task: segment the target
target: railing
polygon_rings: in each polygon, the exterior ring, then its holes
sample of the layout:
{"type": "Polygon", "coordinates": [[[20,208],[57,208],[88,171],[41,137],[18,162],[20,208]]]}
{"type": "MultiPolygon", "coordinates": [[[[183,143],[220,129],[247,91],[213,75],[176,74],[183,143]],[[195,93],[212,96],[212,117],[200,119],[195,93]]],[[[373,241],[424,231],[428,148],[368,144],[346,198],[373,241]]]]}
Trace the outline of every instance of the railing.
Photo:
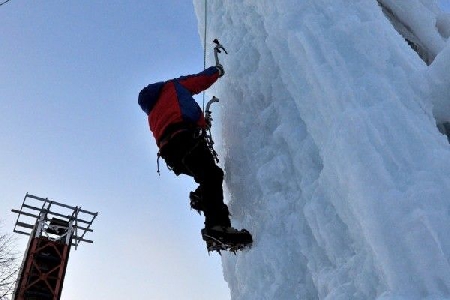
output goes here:
{"type": "Polygon", "coordinates": [[[18,214],[16,222],[13,231],[19,234],[23,234],[36,237],[46,236],[50,240],[64,240],[66,244],[78,246],[80,242],[93,243],[93,241],[85,238],[86,232],[94,232],[91,228],[93,222],[98,214],[83,209],[77,206],[72,206],[44,198],[38,197],[27,193],[24,198],[23,202],[20,209],[12,209],[13,212],[18,214]]]}

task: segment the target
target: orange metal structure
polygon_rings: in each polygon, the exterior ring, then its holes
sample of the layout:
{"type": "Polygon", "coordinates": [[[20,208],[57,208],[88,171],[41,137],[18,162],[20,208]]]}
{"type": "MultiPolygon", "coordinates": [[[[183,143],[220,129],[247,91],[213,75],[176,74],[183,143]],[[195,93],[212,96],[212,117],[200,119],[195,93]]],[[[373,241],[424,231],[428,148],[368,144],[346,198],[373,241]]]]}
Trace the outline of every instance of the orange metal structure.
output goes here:
{"type": "Polygon", "coordinates": [[[33,238],[26,254],[25,263],[22,270],[17,287],[14,299],[21,300],[30,300],[34,299],[51,300],[55,300],[60,299],[62,288],[70,251],[70,246],[57,241],[51,241],[46,238],[33,238]]]}

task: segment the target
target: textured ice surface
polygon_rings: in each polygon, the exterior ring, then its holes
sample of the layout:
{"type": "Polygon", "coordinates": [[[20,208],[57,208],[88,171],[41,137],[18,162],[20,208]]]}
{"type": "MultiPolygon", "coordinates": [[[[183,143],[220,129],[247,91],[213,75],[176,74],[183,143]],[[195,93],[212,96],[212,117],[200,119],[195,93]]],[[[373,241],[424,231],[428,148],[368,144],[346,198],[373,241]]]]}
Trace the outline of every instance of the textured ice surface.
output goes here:
{"type": "MultiPolygon", "coordinates": [[[[219,38],[230,54],[220,57],[227,73],[207,96],[215,95],[221,99],[221,141],[218,149],[226,172],[226,191],[234,226],[248,228],[254,235],[254,247],[248,252],[223,256],[224,276],[229,285],[233,299],[390,299],[450,299],[450,145],[436,127],[436,122],[450,121],[450,47],[435,25],[440,13],[435,1],[384,1],[404,17],[436,52],[437,58],[428,68],[394,28],[375,1],[313,0],[255,0],[251,1],[208,1],[208,48],[213,38],[219,38]]],[[[199,33],[203,37],[204,1],[194,0],[199,22],[199,33]]],[[[440,21],[442,32],[446,22],[440,21]]],[[[214,63],[211,54],[207,62],[214,63]]]]}

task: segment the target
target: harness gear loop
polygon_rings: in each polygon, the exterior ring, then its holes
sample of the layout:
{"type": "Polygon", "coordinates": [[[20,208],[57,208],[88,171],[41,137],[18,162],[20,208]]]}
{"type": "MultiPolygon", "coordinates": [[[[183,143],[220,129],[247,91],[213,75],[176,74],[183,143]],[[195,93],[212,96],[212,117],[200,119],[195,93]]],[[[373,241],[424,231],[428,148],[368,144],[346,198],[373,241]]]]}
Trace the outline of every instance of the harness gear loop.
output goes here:
{"type": "Polygon", "coordinates": [[[159,176],[161,176],[160,171],[160,166],[159,162],[161,155],[159,151],[157,154],[157,172],[159,176]]]}

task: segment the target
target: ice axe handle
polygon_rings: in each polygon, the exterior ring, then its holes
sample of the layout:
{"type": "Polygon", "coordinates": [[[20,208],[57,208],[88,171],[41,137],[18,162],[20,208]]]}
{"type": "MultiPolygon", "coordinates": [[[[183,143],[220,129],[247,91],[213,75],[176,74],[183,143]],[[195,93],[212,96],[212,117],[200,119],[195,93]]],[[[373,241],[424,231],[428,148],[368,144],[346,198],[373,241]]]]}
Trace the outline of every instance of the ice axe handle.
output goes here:
{"type": "Polygon", "coordinates": [[[210,112],[210,107],[212,103],[219,102],[219,99],[217,97],[213,96],[214,97],[210,100],[208,102],[206,106],[206,110],[205,111],[210,113],[211,111],[210,112]]]}

